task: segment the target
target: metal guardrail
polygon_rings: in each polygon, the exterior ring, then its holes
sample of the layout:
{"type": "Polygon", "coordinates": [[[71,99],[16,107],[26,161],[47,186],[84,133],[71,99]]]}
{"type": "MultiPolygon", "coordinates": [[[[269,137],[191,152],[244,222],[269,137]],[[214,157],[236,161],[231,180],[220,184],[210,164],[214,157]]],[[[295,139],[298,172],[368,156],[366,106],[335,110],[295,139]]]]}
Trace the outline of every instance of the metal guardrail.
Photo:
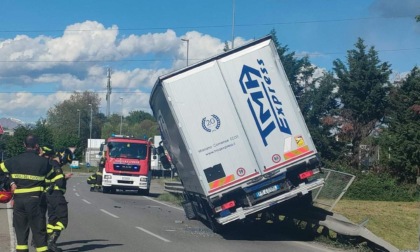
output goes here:
{"type": "Polygon", "coordinates": [[[164,190],[168,192],[178,194],[182,194],[184,190],[184,188],[181,182],[179,181],[169,181],[164,183],[164,190]]]}
{"type": "Polygon", "coordinates": [[[354,182],[355,176],[351,174],[334,170],[323,168],[323,172],[315,175],[312,179],[324,178],[325,182],[324,186],[312,192],[313,200],[315,206],[322,208],[331,212],[335,206],[345,194],[350,186],[354,182]]]}

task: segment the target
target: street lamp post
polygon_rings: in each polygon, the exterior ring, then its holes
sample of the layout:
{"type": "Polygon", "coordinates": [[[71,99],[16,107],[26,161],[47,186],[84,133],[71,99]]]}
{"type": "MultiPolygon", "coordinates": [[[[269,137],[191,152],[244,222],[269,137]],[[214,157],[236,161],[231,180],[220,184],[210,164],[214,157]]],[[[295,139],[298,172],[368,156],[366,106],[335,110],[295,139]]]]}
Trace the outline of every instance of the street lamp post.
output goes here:
{"type": "Polygon", "coordinates": [[[120,136],[122,134],[122,130],[123,116],[123,97],[120,97],[121,101],[121,115],[120,130],[120,136]]]}
{"type": "Polygon", "coordinates": [[[189,50],[189,39],[180,39],[183,41],[187,42],[187,57],[186,62],[188,67],[189,50]]]}
{"type": "Polygon", "coordinates": [[[93,112],[92,108],[92,104],[89,104],[90,108],[90,126],[89,124],[90,130],[90,136],[89,134],[90,138],[89,136],[90,140],[92,137],[92,116],[93,112]]]}
{"type": "Polygon", "coordinates": [[[89,124],[90,130],[89,141],[88,148],[86,149],[90,150],[86,153],[88,153],[89,161],[90,164],[91,160],[91,146],[92,130],[92,116],[93,112],[92,108],[92,104],[88,104],[90,107],[90,126],[89,124]]]}
{"type": "Polygon", "coordinates": [[[79,109],[77,109],[78,115],[78,120],[79,118],[78,123],[78,136],[80,139],[80,124],[81,114],[81,110],[79,109]]]}

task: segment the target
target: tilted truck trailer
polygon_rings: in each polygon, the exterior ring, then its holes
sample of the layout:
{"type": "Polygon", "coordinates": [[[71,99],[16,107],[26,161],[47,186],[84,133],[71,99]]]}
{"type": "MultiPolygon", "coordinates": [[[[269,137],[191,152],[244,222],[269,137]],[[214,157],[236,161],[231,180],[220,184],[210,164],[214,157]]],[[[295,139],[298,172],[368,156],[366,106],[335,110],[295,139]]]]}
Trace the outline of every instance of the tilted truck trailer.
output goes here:
{"type": "Polygon", "coordinates": [[[212,228],[251,216],[279,204],[284,205],[291,199],[301,199],[303,203],[308,201],[312,202],[311,191],[323,186],[323,179],[311,180],[311,176],[321,171],[317,152],[285,73],[271,36],[267,36],[246,45],[160,77],[153,88],[149,102],[154,115],[159,124],[164,145],[172,159],[184,187],[184,209],[188,218],[199,217],[209,223],[212,228]]]}

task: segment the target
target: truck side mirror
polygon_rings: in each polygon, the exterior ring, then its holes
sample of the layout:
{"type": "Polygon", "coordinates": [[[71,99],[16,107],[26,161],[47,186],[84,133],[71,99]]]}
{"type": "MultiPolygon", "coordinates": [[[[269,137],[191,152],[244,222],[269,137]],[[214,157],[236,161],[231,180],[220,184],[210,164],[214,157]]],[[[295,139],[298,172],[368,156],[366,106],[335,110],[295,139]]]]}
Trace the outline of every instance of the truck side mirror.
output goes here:
{"type": "Polygon", "coordinates": [[[159,159],[161,163],[163,168],[166,169],[171,169],[172,166],[168,159],[166,155],[164,154],[162,157],[161,155],[159,159]]]}

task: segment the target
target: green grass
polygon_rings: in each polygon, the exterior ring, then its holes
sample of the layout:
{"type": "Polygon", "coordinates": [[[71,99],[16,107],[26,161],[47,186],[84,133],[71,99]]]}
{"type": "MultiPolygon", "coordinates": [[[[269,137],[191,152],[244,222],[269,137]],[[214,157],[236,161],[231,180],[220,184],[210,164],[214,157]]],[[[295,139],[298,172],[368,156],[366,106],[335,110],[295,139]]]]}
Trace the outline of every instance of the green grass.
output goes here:
{"type": "Polygon", "coordinates": [[[336,205],[334,211],[343,215],[352,221],[352,222],[359,223],[368,218],[369,220],[365,227],[379,237],[390,243],[399,249],[404,250],[417,250],[419,245],[419,231],[420,209],[420,202],[396,202],[374,201],[342,200],[336,205]]]}

